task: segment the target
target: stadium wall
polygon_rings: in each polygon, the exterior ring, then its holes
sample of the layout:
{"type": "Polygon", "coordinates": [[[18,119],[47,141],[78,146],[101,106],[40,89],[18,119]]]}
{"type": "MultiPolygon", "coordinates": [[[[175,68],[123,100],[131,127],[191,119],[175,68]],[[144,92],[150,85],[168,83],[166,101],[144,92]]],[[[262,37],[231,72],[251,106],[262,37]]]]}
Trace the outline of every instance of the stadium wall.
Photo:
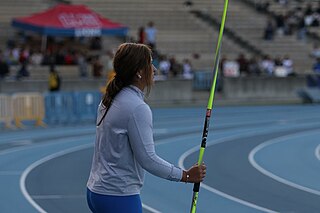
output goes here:
{"type": "MultiPolygon", "coordinates": [[[[302,103],[295,91],[306,86],[306,76],[297,76],[293,77],[282,78],[272,77],[251,77],[229,78],[224,78],[222,82],[223,84],[223,91],[216,93],[216,98],[215,103],[219,105],[248,104],[275,104],[302,103]]],[[[206,105],[209,94],[209,90],[198,90],[194,89],[194,85],[192,80],[178,79],[171,79],[163,81],[157,81],[149,96],[145,98],[151,106],[171,106],[175,105],[179,106],[206,105]]],[[[18,92],[41,92],[43,93],[48,91],[48,82],[44,81],[30,80],[25,80],[21,81],[2,81],[0,84],[0,93],[11,94],[18,92]]],[[[96,80],[90,79],[86,80],[81,79],[77,80],[68,80],[62,81],[61,91],[102,91],[105,84],[105,80],[96,80]]]]}

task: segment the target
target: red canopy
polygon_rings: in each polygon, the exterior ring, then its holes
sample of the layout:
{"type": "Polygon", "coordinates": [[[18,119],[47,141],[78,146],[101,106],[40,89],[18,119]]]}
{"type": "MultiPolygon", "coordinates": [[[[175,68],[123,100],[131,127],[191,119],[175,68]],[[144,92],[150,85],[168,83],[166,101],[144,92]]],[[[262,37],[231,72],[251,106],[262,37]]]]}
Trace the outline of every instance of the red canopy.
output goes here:
{"type": "Polygon", "coordinates": [[[84,5],[72,5],[60,4],[43,12],[37,13],[27,17],[13,18],[12,26],[27,30],[38,32],[44,35],[67,36],[87,36],[112,35],[120,35],[124,36],[127,34],[128,28],[118,23],[109,20],[94,12],[84,5]]]}

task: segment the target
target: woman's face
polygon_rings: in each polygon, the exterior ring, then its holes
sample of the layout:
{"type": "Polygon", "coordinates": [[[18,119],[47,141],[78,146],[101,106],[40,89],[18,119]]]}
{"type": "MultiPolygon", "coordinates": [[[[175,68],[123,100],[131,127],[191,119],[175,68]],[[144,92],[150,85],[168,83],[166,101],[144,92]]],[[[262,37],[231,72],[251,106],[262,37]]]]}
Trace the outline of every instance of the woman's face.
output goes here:
{"type": "Polygon", "coordinates": [[[157,72],[157,68],[153,65],[153,60],[151,57],[151,66],[152,70],[151,73],[152,71],[151,76],[152,81],[154,84],[154,74],[155,76],[157,72]]]}
{"type": "Polygon", "coordinates": [[[152,64],[151,68],[152,66],[152,74],[151,75],[153,83],[154,81],[154,75],[155,75],[157,71],[156,67],[152,64]]]}

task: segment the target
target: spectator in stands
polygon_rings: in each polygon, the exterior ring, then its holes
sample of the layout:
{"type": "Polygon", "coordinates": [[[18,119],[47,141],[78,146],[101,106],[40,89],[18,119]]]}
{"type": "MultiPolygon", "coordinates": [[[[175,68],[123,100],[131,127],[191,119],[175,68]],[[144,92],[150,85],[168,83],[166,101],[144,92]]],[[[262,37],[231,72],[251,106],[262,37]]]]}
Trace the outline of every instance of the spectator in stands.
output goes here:
{"type": "Polygon", "coordinates": [[[95,56],[92,61],[92,74],[94,78],[100,78],[102,75],[103,70],[103,66],[101,62],[100,63],[100,59],[99,56],[95,56]]]}
{"type": "Polygon", "coordinates": [[[58,65],[64,65],[65,63],[65,51],[62,49],[58,49],[56,53],[54,54],[55,56],[55,63],[58,65]]]}
{"type": "Polygon", "coordinates": [[[239,64],[236,60],[228,59],[226,59],[223,64],[223,70],[222,68],[223,76],[226,77],[240,77],[239,64]]]}
{"type": "Polygon", "coordinates": [[[235,60],[238,62],[239,66],[240,75],[248,75],[248,67],[249,63],[247,59],[243,53],[241,53],[237,56],[239,57],[235,60]]]}
{"type": "Polygon", "coordinates": [[[315,74],[311,74],[307,75],[307,83],[308,87],[316,87],[320,88],[320,58],[317,58],[316,62],[313,65],[312,69],[314,73],[315,74]]]}
{"type": "Polygon", "coordinates": [[[101,37],[95,37],[91,39],[90,49],[93,50],[101,50],[102,48],[102,44],[101,37]]]}
{"type": "Polygon", "coordinates": [[[228,59],[226,55],[225,54],[223,55],[222,56],[220,60],[219,67],[220,73],[222,73],[222,77],[224,75],[223,71],[225,62],[229,60],[228,59]]]}
{"type": "Polygon", "coordinates": [[[310,4],[309,3],[305,11],[304,17],[305,25],[308,27],[312,25],[314,20],[312,5],[310,4]]]}
{"type": "Polygon", "coordinates": [[[153,22],[151,21],[150,21],[147,26],[145,30],[146,36],[146,44],[152,48],[150,49],[156,49],[156,41],[157,29],[155,27],[153,22]]]}
{"type": "Polygon", "coordinates": [[[19,80],[25,77],[29,77],[30,75],[29,71],[28,70],[28,60],[25,60],[21,65],[19,70],[18,71],[16,75],[16,80],[19,80]]]}
{"type": "Polygon", "coordinates": [[[258,11],[265,12],[269,11],[270,3],[269,1],[260,2],[262,1],[256,3],[256,7],[258,11]]]}
{"type": "Polygon", "coordinates": [[[319,74],[320,76],[320,58],[317,58],[316,62],[314,63],[313,68],[314,73],[319,74]]]}
{"type": "Polygon", "coordinates": [[[292,35],[297,25],[297,17],[296,17],[294,12],[293,10],[289,10],[289,12],[288,10],[285,16],[285,35],[292,35]]]}
{"type": "Polygon", "coordinates": [[[183,4],[188,7],[192,7],[193,5],[193,1],[189,0],[188,0],[183,3],[183,4]]]}
{"type": "Polygon", "coordinates": [[[12,58],[15,63],[19,63],[20,53],[20,48],[18,47],[14,47],[12,50],[12,58]]]}
{"type": "Polygon", "coordinates": [[[61,83],[61,79],[58,73],[55,68],[54,64],[51,64],[50,66],[50,70],[48,82],[49,90],[50,92],[59,91],[60,89],[61,83]]]}
{"type": "Polygon", "coordinates": [[[319,14],[320,14],[320,2],[319,0],[316,8],[314,11],[319,14]]]}
{"type": "Polygon", "coordinates": [[[272,75],[274,71],[275,64],[274,62],[269,55],[265,55],[262,60],[261,63],[261,67],[263,72],[269,75],[272,75]]]}
{"type": "Polygon", "coordinates": [[[306,33],[307,31],[304,18],[301,18],[298,23],[297,39],[300,40],[304,41],[306,37],[306,33]]]}
{"type": "Polygon", "coordinates": [[[311,57],[316,58],[314,59],[320,58],[320,48],[318,43],[316,43],[313,45],[313,49],[310,55],[311,57]]]}
{"type": "Polygon", "coordinates": [[[160,158],[155,152],[152,125],[152,112],[149,107],[144,101],[144,92],[145,88],[149,92],[153,83],[153,77],[154,70],[152,64],[151,50],[146,45],[127,43],[119,46],[114,58],[114,69],[116,74],[112,81],[108,84],[106,91],[98,110],[96,130],[96,138],[92,164],[87,186],[87,202],[92,212],[142,213],[142,206],[140,196],[140,192],[144,182],[145,170],[161,178],[178,182],[190,182],[194,183],[203,181],[206,173],[206,167],[204,164],[196,165],[185,171],[160,158]]]}
{"type": "Polygon", "coordinates": [[[254,56],[250,58],[248,67],[249,75],[255,75],[259,76],[261,74],[261,70],[259,65],[259,61],[257,57],[255,56],[254,56]]]}
{"type": "Polygon", "coordinates": [[[275,0],[279,2],[278,3],[284,6],[288,4],[288,0],[275,0]]]}
{"type": "Polygon", "coordinates": [[[267,22],[267,24],[264,31],[264,39],[267,40],[273,40],[274,34],[274,27],[273,23],[271,19],[270,18],[267,22]]]}
{"type": "Polygon", "coordinates": [[[173,77],[177,77],[180,73],[181,75],[182,69],[182,68],[180,64],[179,64],[174,56],[173,56],[169,59],[170,65],[170,75],[173,77]]]}
{"type": "Polygon", "coordinates": [[[27,48],[23,48],[20,52],[19,58],[19,62],[20,64],[24,64],[28,62],[30,54],[29,49],[27,48]]]}
{"type": "Polygon", "coordinates": [[[277,55],[274,60],[274,66],[275,66],[279,67],[283,65],[283,61],[281,56],[277,55]]]}
{"type": "Polygon", "coordinates": [[[87,59],[86,55],[82,52],[79,52],[77,55],[77,62],[78,66],[79,74],[80,77],[85,78],[88,76],[88,66],[87,59]]]}
{"type": "Polygon", "coordinates": [[[113,71],[113,52],[111,50],[107,50],[109,51],[106,51],[104,55],[101,56],[101,62],[105,72],[106,72],[107,76],[108,76],[109,73],[113,71]]]}
{"type": "Polygon", "coordinates": [[[161,74],[167,78],[169,75],[171,65],[170,62],[165,55],[161,55],[160,57],[159,68],[161,74]]]}
{"type": "Polygon", "coordinates": [[[43,53],[42,55],[41,51],[38,50],[31,54],[30,59],[32,65],[34,65],[38,66],[42,64],[43,58],[43,53]]]}
{"type": "Polygon", "coordinates": [[[293,61],[290,57],[289,55],[285,55],[282,61],[282,65],[284,68],[286,72],[287,77],[288,76],[292,76],[295,75],[293,68],[293,61]]]}
{"type": "Polygon", "coordinates": [[[308,3],[304,13],[304,16],[312,15],[313,13],[313,8],[311,3],[308,3]]]}
{"type": "Polygon", "coordinates": [[[192,67],[191,63],[189,59],[184,59],[183,62],[183,78],[186,79],[192,79],[193,77],[192,67]]]}
{"type": "Polygon", "coordinates": [[[280,14],[278,15],[276,15],[276,22],[277,34],[281,36],[285,34],[285,19],[284,15],[280,14]]]}
{"type": "Polygon", "coordinates": [[[16,45],[15,42],[12,38],[9,38],[6,43],[7,48],[9,49],[13,49],[15,46],[16,45]]]}
{"type": "Polygon", "coordinates": [[[19,63],[18,59],[14,56],[14,54],[13,49],[8,49],[6,52],[4,57],[6,62],[7,62],[9,66],[12,65],[18,65],[19,63]]]}
{"type": "Polygon", "coordinates": [[[153,64],[157,69],[157,73],[154,74],[159,75],[159,73],[160,75],[159,70],[160,56],[158,51],[154,49],[152,52],[152,56],[153,60],[152,62],[153,64]]]}
{"type": "Polygon", "coordinates": [[[145,29],[142,25],[138,30],[138,43],[143,44],[145,44],[146,40],[146,34],[145,29]]]}
{"type": "Polygon", "coordinates": [[[74,63],[74,57],[70,50],[69,51],[68,50],[64,56],[64,64],[67,65],[73,65],[74,63]]]}
{"type": "Polygon", "coordinates": [[[46,51],[43,57],[42,61],[42,65],[47,65],[56,64],[56,59],[54,55],[52,54],[51,50],[46,50],[46,51]]]}
{"type": "Polygon", "coordinates": [[[2,52],[0,50],[0,80],[4,78],[9,74],[10,70],[9,71],[9,66],[5,60],[4,59],[2,52]]]}

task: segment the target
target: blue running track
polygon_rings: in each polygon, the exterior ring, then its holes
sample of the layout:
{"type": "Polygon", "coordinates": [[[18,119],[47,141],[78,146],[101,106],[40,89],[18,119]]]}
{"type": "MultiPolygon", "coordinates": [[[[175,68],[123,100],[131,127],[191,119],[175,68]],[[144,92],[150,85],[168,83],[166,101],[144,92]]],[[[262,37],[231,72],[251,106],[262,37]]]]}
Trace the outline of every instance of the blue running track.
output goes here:
{"type": "MultiPolygon", "coordinates": [[[[208,168],[207,177],[201,187],[199,195],[198,213],[256,213],[260,212],[303,213],[320,213],[320,105],[292,106],[227,107],[217,107],[213,111],[204,160],[208,168]]],[[[0,131],[0,213],[31,213],[35,212],[84,213],[89,212],[85,199],[86,185],[92,156],[95,133],[95,124],[57,126],[45,128],[30,128],[23,130],[0,131]]],[[[154,134],[157,154],[180,167],[188,168],[197,161],[205,112],[204,108],[170,108],[166,109],[154,109],[154,134]]],[[[148,174],[141,195],[145,213],[188,213],[190,208],[192,193],[192,184],[173,183],[148,174]]]]}

